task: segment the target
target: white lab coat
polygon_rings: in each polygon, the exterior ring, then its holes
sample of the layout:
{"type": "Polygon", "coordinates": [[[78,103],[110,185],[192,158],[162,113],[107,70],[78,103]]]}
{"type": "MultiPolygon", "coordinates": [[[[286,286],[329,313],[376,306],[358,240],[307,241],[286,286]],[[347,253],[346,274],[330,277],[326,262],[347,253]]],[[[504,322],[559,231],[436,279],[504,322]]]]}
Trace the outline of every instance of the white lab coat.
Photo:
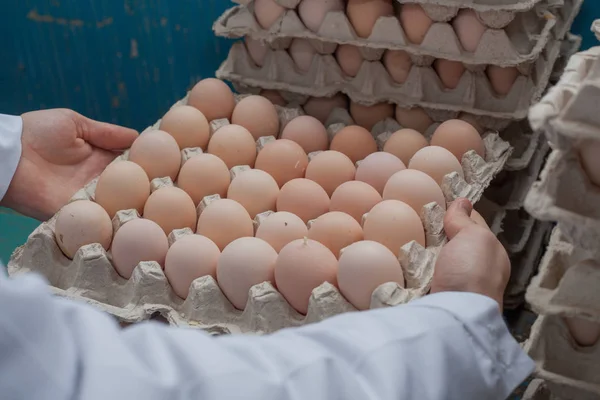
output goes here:
{"type": "MultiPolygon", "coordinates": [[[[0,398],[8,400],[69,400],[73,399],[148,400],[292,400],[504,400],[516,386],[533,371],[533,364],[507,330],[496,303],[487,297],[466,293],[444,293],[432,295],[399,307],[346,314],[300,328],[286,329],[267,336],[240,335],[212,337],[198,330],[172,328],[156,323],[143,323],[123,329],[109,316],[86,305],[51,296],[45,281],[36,275],[9,279],[0,270],[0,398]]],[[[13,175],[20,148],[15,138],[20,137],[20,122],[0,115],[0,188],[5,187],[13,175]]]]}

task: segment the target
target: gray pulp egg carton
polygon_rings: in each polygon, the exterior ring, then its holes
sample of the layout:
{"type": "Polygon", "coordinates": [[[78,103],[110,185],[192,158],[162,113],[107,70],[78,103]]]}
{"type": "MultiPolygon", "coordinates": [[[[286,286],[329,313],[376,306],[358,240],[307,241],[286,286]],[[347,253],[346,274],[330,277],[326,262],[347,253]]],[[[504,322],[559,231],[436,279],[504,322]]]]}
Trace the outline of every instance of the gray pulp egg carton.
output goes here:
{"type": "Polygon", "coordinates": [[[553,396],[543,380],[539,379],[533,379],[529,384],[525,392],[523,393],[522,400],[561,400],[554,396],[553,396]]]}
{"type": "MultiPolygon", "coordinates": [[[[453,13],[454,15],[459,9],[468,8],[484,13],[489,12],[503,11],[508,14],[505,18],[510,18],[513,12],[527,11],[543,0],[450,0],[396,0],[400,4],[409,3],[416,3],[427,9],[431,9],[430,13],[435,13],[437,9],[442,9],[439,12],[447,13],[448,11],[456,9],[453,13]]],[[[275,0],[275,2],[283,7],[291,9],[295,8],[303,0],[275,0]]],[[[235,4],[246,5],[250,4],[252,0],[232,0],[235,4]]]]}
{"type": "Polygon", "coordinates": [[[580,49],[582,41],[582,37],[578,35],[567,33],[561,45],[560,55],[556,63],[553,71],[550,77],[550,81],[553,85],[558,82],[562,76],[566,68],[571,57],[577,53],[580,49]]]}
{"type": "Polygon", "coordinates": [[[536,369],[535,375],[544,381],[550,392],[559,399],[596,400],[600,398],[600,375],[598,365],[600,358],[600,347],[598,343],[591,347],[581,347],[576,343],[562,318],[556,315],[546,315],[538,318],[532,328],[531,336],[525,344],[525,349],[531,358],[535,361],[536,369]]]}
{"type": "Polygon", "coordinates": [[[576,153],[571,151],[564,152],[559,150],[554,150],[550,156],[538,182],[533,185],[526,198],[525,207],[532,215],[541,220],[556,221],[564,236],[571,242],[577,245],[591,257],[596,258],[600,256],[600,249],[598,245],[600,238],[600,212],[597,207],[600,201],[600,189],[591,183],[582,168],[576,153]]]}
{"type": "Polygon", "coordinates": [[[333,55],[315,55],[309,70],[305,73],[297,69],[292,58],[286,50],[269,50],[261,67],[255,65],[243,42],[234,43],[227,58],[216,73],[219,78],[250,86],[255,86],[267,89],[284,90],[300,94],[318,97],[328,97],[340,92],[348,95],[352,101],[368,105],[383,102],[389,102],[408,108],[413,106],[454,111],[463,111],[476,115],[482,115],[505,119],[521,119],[526,117],[529,106],[540,98],[548,83],[555,63],[559,56],[561,41],[553,40],[543,50],[539,58],[532,64],[520,69],[526,74],[517,78],[510,91],[506,96],[496,96],[483,69],[478,67],[465,71],[456,88],[450,90],[445,88],[431,64],[419,66],[413,65],[405,83],[401,84],[395,82],[380,61],[364,61],[356,77],[348,77],[342,71],[333,55]]]}
{"type": "Polygon", "coordinates": [[[552,224],[544,221],[535,221],[525,247],[520,252],[509,254],[512,268],[511,275],[504,296],[504,306],[508,309],[513,309],[519,307],[524,303],[526,290],[539,265],[540,261],[545,253],[550,234],[552,228],[552,224]]]}
{"type": "Polygon", "coordinates": [[[506,210],[496,204],[485,197],[485,192],[483,197],[474,205],[474,209],[483,217],[491,231],[497,236],[502,232],[504,228],[503,226],[506,215],[506,210]]]}
{"type": "MultiPolygon", "coordinates": [[[[331,283],[324,283],[313,291],[307,315],[301,315],[292,308],[270,283],[266,282],[252,287],[245,311],[236,310],[226,298],[212,277],[203,277],[193,281],[188,299],[184,300],[174,294],[160,266],[154,262],[142,262],[135,269],[131,278],[127,280],[118,275],[111,263],[111,255],[97,243],[81,247],[72,261],[65,256],[56,244],[54,231],[56,220],[56,216],[42,224],[31,234],[26,243],[15,251],[8,264],[10,276],[31,272],[41,273],[48,280],[55,294],[92,304],[125,322],[132,323],[148,319],[159,313],[171,324],[201,328],[215,334],[242,332],[268,333],[286,327],[315,322],[336,314],[355,310],[331,283]]],[[[426,233],[427,249],[414,242],[403,245],[399,259],[406,277],[406,289],[395,283],[382,284],[373,294],[371,307],[380,307],[401,304],[428,293],[438,252],[446,240],[443,228],[444,212],[435,202],[425,206],[421,216],[426,233]]],[[[448,190],[455,190],[475,201],[480,195],[479,190],[466,190],[464,180],[456,182],[456,176],[448,176],[444,194],[449,197],[448,190]]],[[[472,162],[472,176],[490,180],[482,171],[490,172],[489,164],[477,156],[472,162]]],[[[87,199],[94,200],[96,179],[74,195],[72,201],[87,199]]],[[[113,223],[115,229],[130,220],[139,217],[133,209],[119,212],[113,223]]],[[[510,153],[510,147],[504,141],[487,139],[486,143],[488,154],[496,154],[497,149],[489,144],[502,146],[502,154],[510,153]]],[[[278,108],[282,125],[298,114],[298,110],[278,108]]],[[[172,183],[168,178],[159,178],[152,181],[152,190],[172,183]]],[[[184,149],[181,156],[184,162],[191,156],[200,153],[201,149],[184,149]]],[[[170,244],[189,231],[177,230],[168,235],[170,244]]],[[[224,119],[210,122],[213,130],[229,122],[224,119]]],[[[384,130],[389,122],[383,121],[376,128],[384,130]]],[[[185,97],[173,106],[185,105],[187,101],[185,97]]],[[[128,151],[114,161],[128,159],[128,151]]],[[[501,169],[502,165],[496,165],[492,170],[501,169]]],[[[159,122],[148,129],[157,129],[159,122]]]]}
{"type": "Polygon", "coordinates": [[[228,10],[215,22],[213,29],[216,35],[231,38],[250,36],[256,39],[264,39],[271,42],[283,39],[298,38],[310,39],[325,52],[334,52],[329,43],[350,44],[369,49],[364,51],[368,55],[387,49],[403,50],[414,56],[422,58],[442,58],[462,62],[469,65],[491,64],[502,66],[514,66],[531,62],[538,59],[543,50],[551,40],[564,38],[581,6],[583,0],[561,0],[557,1],[544,1],[528,11],[516,12],[492,10],[477,12],[478,17],[488,28],[483,35],[476,51],[471,54],[463,49],[449,21],[456,15],[458,8],[437,5],[424,8],[434,22],[420,46],[408,43],[397,16],[379,17],[369,38],[361,38],[357,36],[344,11],[331,12],[327,14],[318,32],[314,33],[305,27],[294,8],[288,8],[279,20],[268,30],[262,29],[254,17],[252,0],[246,5],[234,7],[228,10]]]}
{"type": "Polygon", "coordinates": [[[578,317],[593,321],[600,322],[600,294],[598,290],[600,283],[600,266],[597,261],[586,259],[585,254],[563,238],[559,228],[555,228],[546,254],[540,265],[539,273],[533,279],[527,290],[526,298],[536,312],[545,315],[557,315],[567,317],[578,317]]]}

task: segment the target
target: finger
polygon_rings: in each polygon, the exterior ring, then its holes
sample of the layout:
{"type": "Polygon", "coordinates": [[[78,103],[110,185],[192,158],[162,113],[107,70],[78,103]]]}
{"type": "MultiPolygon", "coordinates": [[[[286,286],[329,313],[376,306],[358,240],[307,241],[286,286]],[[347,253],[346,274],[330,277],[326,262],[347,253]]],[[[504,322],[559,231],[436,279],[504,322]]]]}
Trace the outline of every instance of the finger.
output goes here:
{"type": "Polygon", "coordinates": [[[94,146],[106,150],[123,150],[129,148],[138,137],[138,132],[132,129],[97,121],[82,117],[85,118],[82,135],[84,140],[94,146]]]}
{"type": "Polygon", "coordinates": [[[447,210],[444,220],[444,228],[447,235],[451,240],[454,237],[463,229],[476,223],[469,217],[472,210],[472,205],[470,201],[463,198],[461,198],[454,201],[447,210]]]}

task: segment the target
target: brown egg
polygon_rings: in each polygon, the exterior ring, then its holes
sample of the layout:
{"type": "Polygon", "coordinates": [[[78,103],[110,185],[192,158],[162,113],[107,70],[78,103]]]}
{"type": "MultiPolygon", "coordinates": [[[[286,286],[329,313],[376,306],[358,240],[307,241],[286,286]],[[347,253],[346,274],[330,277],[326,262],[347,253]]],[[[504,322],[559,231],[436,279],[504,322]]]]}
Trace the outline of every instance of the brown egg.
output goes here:
{"type": "Polygon", "coordinates": [[[336,134],[331,142],[330,149],[336,151],[338,151],[346,155],[355,163],[365,158],[369,155],[377,151],[377,145],[374,138],[372,136],[365,128],[355,125],[351,125],[342,129],[336,134]]]}
{"type": "Polygon", "coordinates": [[[169,177],[173,180],[177,178],[181,164],[181,152],[176,140],[170,134],[157,130],[146,132],[140,135],[131,146],[128,160],[134,162],[142,167],[150,180],[157,178],[169,177]]]}
{"type": "Polygon", "coordinates": [[[58,213],[55,225],[55,236],[57,244],[67,258],[73,259],[78,250],[83,246],[96,243],[100,244],[105,250],[109,249],[112,240],[113,230],[111,219],[105,210],[99,205],[91,201],[83,200],[72,202],[63,207],[58,213]]]}
{"type": "Polygon", "coordinates": [[[234,108],[236,104],[234,96],[228,85],[219,79],[212,78],[208,78],[197,83],[191,91],[188,98],[188,105],[194,107],[203,113],[206,118],[210,121],[226,118],[230,119],[234,108]]]}
{"type": "Polygon", "coordinates": [[[174,292],[181,298],[186,299],[188,296],[191,284],[195,279],[207,276],[216,277],[217,262],[221,253],[217,245],[207,237],[199,235],[187,235],[182,237],[173,243],[166,254],[165,265],[165,274],[174,292]]]}
{"type": "Polygon", "coordinates": [[[414,155],[409,164],[409,169],[413,169],[421,171],[427,174],[431,177],[441,186],[445,176],[453,172],[457,172],[460,177],[464,177],[464,173],[460,164],[454,155],[449,151],[442,147],[436,146],[429,146],[420,150],[414,155]]]}
{"type": "Polygon", "coordinates": [[[179,188],[173,187],[162,187],[151,194],[145,205],[143,215],[147,219],[156,222],[164,230],[166,235],[169,235],[173,230],[178,229],[189,228],[194,231],[196,226],[196,207],[192,199],[186,192],[179,188]]]}
{"type": "Polygon", "coordinates": [[[261,239],[250,237],[243,237],[231,242],[223,251],[218,261],[217,272],[217,280],[220,288],[231,303],[239,310],[244,310],[248,301],[250,289],[254,286],[266,282],[275,282],[274,273],[275,265],[278,255],[276,251],[266,242],[261,239]]]}
{"type": "Polygon", "coordinates": [[[337,278],[340,291],[345,298],[359,310],[366,310],[370,308],[372,294],[380,285],[390,282],[398,283],[401,287],[405,287],[403,271],[397,258],[388,248],[378,242],[370,241],[359,241],[343,249],[340,257],[337,278]]]}
{"type": "Polygon", "coordinates": [[[433,24],[433,21],[419,4],[402,4],[399,9],[398,17],[406,37],[410,43],[417,44],[421,44],[425,38],[430,28],[433,24]]]}
{"type": "Polygon", "coordinates": [[[297,117],[288,123],[283,130],[281,136],[282,139],[287,139],[295,142],[302,147],[306,154],[316,151],[323,151],[328,149],[329,145],[329,141],[327,131],[322,123],[317,119],[307,115],[297,117]]]}
{"type": "Polygon", "coordinates": [[[348,0],[346,12],[349,20],[358,37],[367,38],[371,36],[374,26],[379,18],[385,16],[394,16],[394,9],[392,0],[348,0]]]}
{"type": "Polygon", "coordinates": [[[392,154],[397,157],[407,166],[415,153],[428,145],[427,139],[419,132],[413,129],[406,128],[399,130],[390,136],[384,145],[383,151],[392,154]]]}
{"type": "Polygon", "coordinates": [[[483,158],[485,158],[485,148],[484,143],[478,131],[470,124],[461,120],[454,119],[446,121],[439,126],[434,133],[431,139],[431,145],[443,147],[448,150],[461,162],[464,155],[468,151],[473,150],[483,158]]]}
{"type": "Polygon", "coordinates": [[[310,161],[307,168],[305,177],[319,184],[326,192],[330,197],[337,187],[343,183],[355,179],[356,169],[351,159],[341,152],[330,150],[318,154],[310,161]]]}
{"type": "Polygon", "coordinates": [[[292,307],[304,315],[308,312],[309,301],[313,290],[325,282],[336,284],[338,263],[336,258],[327,247],[316,241],[309,239],[300,239],[287,244],[280,252],[276,262],[274,274],[277,287],[279,291],[292,307]]]}
{"type": "Polygon", "coordinates": [[[485,128],[478,122],[476,117],[474,115],[465,113],[461,113],[458,117],[458,119],[462,120],[470,124],[481,134],[485,133],[485,128]]]}
{"type": "Polygon", "coordinates": [[[327,14],[331,12],[344,11],[344,0],[302,0],[298,6],[298,15],[306,27],[310,30],[316,33],[318,32],[327,14]]]}
{"type": "Polygon", "coordinates": [[[250,36],[246,36],[244,39],[245,45],[249,55],[252,60],[257,66],[262,67],[264,63],[267,54],[270,49],[264,40],[255,39],[250,36]]]}
{"type": "Polygon", "coordinates": [[[397,257],[399,256],[401,247],[410,242],[415,241],[422,246],[425,246],[425,235],[423,226],[419,216],[408,204],[395,200],[386,200],[376,205],[369,213],[364,220],[363,229],[365,240],[372,240],[380,243],[387,247],[397,257]]]}
{"type": "Polygon", "coordinates": [[[198,220],[197,233],[205,236],[212,240],[222,251],[228,244],[241,237],[252,237],[254,233],[254,229],[252,219],[244,207],[234,200],[228,199],[219,199],[209,204],[202,212],[198,220]]]}
{"type": "Polygon", "coordinates": [[[337,108],[348,109],[348,99],[343,93],[339,93],[331,97],[312,97],[302,106],[306,114],[314,117],[324,124],[326,123],[328,118],[334,109],[337,108]]]}
{"type": "Polygon", "coordinates": [[[491,86],[495,93],[501,96],[506,96],[511,90],[515,82],[520,74],[516,67],[501,67],[493,65],[489,65],[486,70],[487,75],[491,86]]]}
{"type": "Polygon", "coordinates": [[[341,250],[353,243],[363,239],[363,233],[361,225],[351,216],[342,212],[334,211],[325,214],[312,221],[308,233],[308,238],[317,241],[326,246],[337,258],[341,250]]]}
{"type": "Polygon", "coordinates": [[[377,152],[368,156],[358,164],[355,179],[366,183],[373,187],[378,193],[382,194],[386,184],[390,177],[399,171],[406,169],[405,165],[399,158],[392,154],[387,152],[377,152]]]}
{"type": "Polygon", "coordinates": [[[476,224],[489,229],[489,227],[487,223],[481,214],[476,211],[477,210],[472,210],[471,213],[471,220],[473,220],[476,224]]]}
{"type": "Polygon", "coordinates": [[[278,252],[287,244],[297,239],[300,239],[308,235],[308,229],[304,221],[294,214],[284,211],[280,211],[270,215],[260,223],[256,232],[256,237],[264,240],[268,243],[278,252]]]}
{"type": "Polygon", "coordinates": [[[262,96],[248,96],[240,101],[236,106],[233,112],[232,119],[232,124],[240,125],[248,130],[256,140],[264,136],[273,136],[277,137],[279,133],[279,119],[277,111],[272,103],[262,96]]]}
{"type": "Polygon", "coordinates": [[[581,165],[584,171],[591,183],[597,186],[600,186],[600,159],[597,154],[600,154],[600,141],[588,139],[582,141],[578,146],[581,165]]]}
{"type": "Polygon", "coordinates": [[[291,180],[282,187],[278,197],[276,207],[278,211],[285,211],[290,212],[298,216],[306,223],[310,220],[315,219],[329,211],[330,200],[325,190],[316,183],[308,179],[301,178],[291,180]]]}
{"type": "Polygon", "coordinates": [[[470,9],[461,9],[458,13],[456,17],[452,20],[452,24],[458,38],[464,50],[468,52],[475,52],[479,45],[481,38],[487,29],[485,25],[481,23],[475,11],[470,9]]]}
{"type": "Polygon", "coordinates": [[[383,59],[383,63],[388,72],[393,80],[398,83],[404,83],[407,79],[412,67],[412,61],[410,55],[404,51],[400,50],[387,50],[384,54],[383,59]]]}
{"type": "Polygon", "coordinates": [[[252,219],[258,214],[270,210],[274,210],[279,192],[279,187],[274,179],[267,173],[261,170],[248,170],[243,172],[234,178],[229,187],[227,194],[227,198],[234,200],[241,204],[248,212],[252,219]]]}
{"type": "Polygon", "coordinates": [[[218,157],[211,154],[205,153],[194,156],[185,162],[180,171],[177,182],[178,187],[184,190],[192,199],[196,206],[200,203],[205,196],[217,194],[225,198],[230,182],[230,173],[226,164],[218,157]]]}
{"type": "Polygon", "coordinates": [[[280,139],[268,143],[259,153],[256,160],[256,168],[264,171],[270,174],[275,180],[280,187],[293,179],[299,178],[303,178],[308,164],[308,158],[302,147],[295,142],[285,139],[280,139]]]}
{"type": "Polygon", "coordinates": [[[370,132],[377,123],[386,119],[387,118],[394,118],[394,106],[389,103],[381,103],[370,106],[362,105],[351,101],[350,106],[350,113],[357,125],[361,126],[370,132]]]}
{"type": "Polygon", "coordinates": [[[261,90],[260,95],[266,98],[270,101],[275,105],[279,105],[280,106],[285,107],[287,103],[283,97],[278,91],[274,90],[261,90]]]}
{"type": "Polygon", "coordinates": [[[160,124],[160,129],[168,133],[174,137],[178,144],[180,149],[188,148],[199,147],[205,150],[209,141],[210,133],[210,128],[207,118],[196,108],[189,106],[179,106],[173,108],[165,114],[160,124]]]}
{"type": "Polygon", "coordinates": [[[424,172],[412,169],[407,169],[398,172],[391,177],[387,183],[384,190],[383,195],[383,200],[396,200],[401,201],[407,204],[420,215],[424,206],[435,201],[442,209],[446,209],[446,202],[445,197],[440,187],[436,181],[424,172]]]}
{"type": "Polygon", "coordinates": [[[105,209],[112,219],[119,210],[135,209],[141,214],[145,204],[150,194],[150,183],[147,175],[143,169],[138,165],[129,161],[119,161],[111,164],[103,171],[99,178],[95,192],[95,201],[105,209]]]}
{"type": "Polygon", "coordinates": [[[207,151],[223,160],[229,169],[239,165],[248,165],[253,168],[257,156],[256,143],[254,138],[250,132],[245,128],[238,125],[230,124],[219,128],[213,135],[209,143],[207,151]]]}
{"type": "Polygon", "coordinates": [[[448,89],[453,89],[457,87],[463,75],[466,70],[465,66],[460,62],[442,59],[436,59],[434,63],[434,68],[440,79],[444,87],[448,89]]]}
{"type": "Polygon", "coordinates": [[[341,69],[344,74],[350,77],[355,77],[358,73],[365,59],[362,56],[358,47],[351,45],[339,45],[335,53],[337,61],[341,69]]]}
{"type": "Polygon", "coordinates": [[[349,181],[339,186],[335,191],[331,197],[330,207],[330,211],[339,211],[347,214],[354,218],[360,225],[363,215],[369,212],[374,206],[382,201],[381,195],[371,186],[361,181],[349,181]]]}
{"type": "Polygon", "coordinates": [[[422,108],[418,107],[414,107],[410,109],[401,108],[400,106],[396,106],[396,119],[400,125],[404,128],[413,129],[424,134],[427,130],[433,123],[433,121],[429,116],[422,108]]]}
{"type": "Polygon", "coordinates": [[[118,274],[126,279],[130,279],[135,268],[141,262],[148,262],[152,261],[157,262],[163,269],[168,248],[168,240],[162,228],[154,222],[146,219],[134,219],[122,225],[115,234],[111,248],[112,258],[112,262],[118,274]]]}
{"type": "Polygon", "coordinates": [[[254,14],[257,21],[260,26],[264,29],[270,29],[273,25],[277,21],[282,17],[286,9],[273,0],[254,0],[254,14]]]}
{"type": "Polygon", "coordinates": [[[311,43],[311,42],[305,39],[295,38],[292,42],[288,50],[289,53],[295,64],[297,68],[300,72],[305,73],[309,71],[312,65],[314,58],[317,54],[315,47],[311,43]]]}
{"type": "Polygon", "coordinates": [[[600,339],[600,323],[580,318],[563,318],[570,332],[577,343],[579,345],[583,347],[590,347],[595,345],[600,339]]]}

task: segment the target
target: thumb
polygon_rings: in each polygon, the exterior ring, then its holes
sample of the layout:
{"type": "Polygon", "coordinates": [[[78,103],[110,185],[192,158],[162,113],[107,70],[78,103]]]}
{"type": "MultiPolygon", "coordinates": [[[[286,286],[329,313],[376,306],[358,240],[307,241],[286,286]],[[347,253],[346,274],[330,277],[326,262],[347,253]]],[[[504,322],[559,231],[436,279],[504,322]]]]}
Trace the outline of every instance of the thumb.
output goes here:
{"type": "Polygon", "coordinates": [[[472,210],[472,205],[470,201],[463,198],[459,198],[454,201],[447,210],[444,220],[444,228],[446,233],[450,240],[458,234],[463,229],[476,223],[469,217],[472,210]]]}
{"type": "Polygon", "coordinates": [[[83,120],[81,125],[83,129],[80,133],[85,141],[96,147],[109,151],[118,150],[123,150],[129,148],[138,137],[138,132],[132,129],[93,120],[87,118],[82,116],[83,120]]]}

